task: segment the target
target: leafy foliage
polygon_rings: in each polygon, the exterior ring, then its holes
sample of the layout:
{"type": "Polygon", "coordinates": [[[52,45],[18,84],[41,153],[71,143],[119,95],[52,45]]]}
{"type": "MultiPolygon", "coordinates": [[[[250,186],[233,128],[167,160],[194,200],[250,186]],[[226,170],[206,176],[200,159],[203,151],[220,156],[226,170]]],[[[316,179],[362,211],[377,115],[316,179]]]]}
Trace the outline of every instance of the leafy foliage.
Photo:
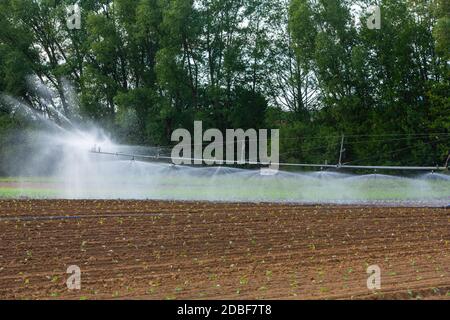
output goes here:
{"type": "MultiPolygon", "coordinates": [[[[68,30],[66,6],[74,2],[69,0],[5,0],[0,3],[0,91],[16,96],[43,113],[49,112],[34,96],[27,83],[28,76],[32,75],[58,92],[63,114],[70,116],[70,100],[63,88],[66,79],[72,82],[79,94],[82,114],[86,120],[94,120],[115,133],[118,139],[129,143],[159,145],[169,145],[172,130],[180,127],[191,128],[194,120],[203,120],[206,126],[222,129],[235,127],[250,128],[281,128],[281,156],[283,161],[336,162],[341,132],[349,136],[344,161],[383,164],[434,164],[443,162],[449,150],[450,117],[449,82],[449,6],[446,0],[381,0],[382,30],[371,30],[364,26],[372,0],[357,1],[362,13],[361,23],[354,13],[354,0],[170,0],[81,0],[82,26],[81,30],[68,30]]],[[[11,122],[5,112],[1,117],[0,137],[11,122]]]]}

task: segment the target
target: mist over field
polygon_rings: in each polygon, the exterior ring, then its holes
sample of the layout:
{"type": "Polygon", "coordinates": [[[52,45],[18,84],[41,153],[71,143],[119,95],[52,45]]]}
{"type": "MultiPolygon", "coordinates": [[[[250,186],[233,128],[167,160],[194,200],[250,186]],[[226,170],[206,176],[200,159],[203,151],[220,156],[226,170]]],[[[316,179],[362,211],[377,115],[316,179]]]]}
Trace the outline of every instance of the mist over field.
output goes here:
{"type": "MultiPolygon", "coordinates": [[[[370,203],[397,205],[401,204],[434,206],[445,205],[450,198],[450,175],[435,172],[392,175],[374,173],[370,174],[357,174],[341,169],[339,173],[328,169],[320,171],[280,171],[272,175],[264,175],[257,169],[222,166],[199,166],[173,165],[168,160],[148,161],[137,160],[124,155],[170,156],[170,148],[123,145],[113,142],[112,135],[92,123],[84,124],[76,120],[71,120],[59,113],[54,105],[49,105],[57,117],[51,118],[41,115],[29,105],[8,95],[4,95],[0,98],[13,114],[30,125],[25,131],[14,130],[8,133],[8,141],[16,147],[2,159],[2,167],[8,177],[0,181],[0,196],[13,198],[120,199],[147,199],[272,202],[321,203],[357,204],[370,203]]],[[[50,88],[40,85],[35,88],[39,98],[46,104],[46,95],[55,96],[50,88]]],[[[75,102],[68,106],[74,119],[79,119],[79,107],[75,102]]],[[[68,83],[64,91],[75,93],[68,83]]]]}

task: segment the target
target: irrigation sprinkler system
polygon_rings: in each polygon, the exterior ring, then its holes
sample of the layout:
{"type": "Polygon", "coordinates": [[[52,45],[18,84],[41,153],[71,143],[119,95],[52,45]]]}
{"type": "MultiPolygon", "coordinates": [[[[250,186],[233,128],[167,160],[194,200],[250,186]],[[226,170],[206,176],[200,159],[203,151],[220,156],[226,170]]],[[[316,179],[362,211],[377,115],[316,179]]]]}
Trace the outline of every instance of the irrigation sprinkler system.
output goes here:
{"type": "MultiPolygon", "coordinates": [[[[373,170],[378,171],[387,171],[391,170],[406,171],[448,171],[448,168],[450,160],[450,152],[444,166],[389,166],[353,165],[343,164],[342,161],[343,155],[345,151],[344,144],[345,137],[342,134],[338,164],[319,164],[297,163],[287,163],[283,162],[277,163],[265,163],[257,161],[236,161],[238,160],[230,161],[222,161],[223,164],[232,166],[235,165],[241,166],[246,165],[254,165],[263,167],[269,165],[274,165],[288,167],[310,168],[331,169],[373,170]]],[[[130,160],[143,161],[163,161],[167,160],[172,161],[176,160],[183,161],[213,161],[216,159],[206,159],[192,158],[174,157],[158,155],[145,155],[116,152],[105,152],[95,146],[90,152],[95,154],[112,156],[129,158],[130,160]]]]}
{"type": "MultiPolygon", "coordinates": [[[[367,170],[397,170],[420,171],[447,171],[449,166],[363,166],[339,164],[334,165],[330,164],[313,164],[291,163],[285,163],[281,162],[279,163],[271,163],[271,164],[280,166],[291,167],[311,168],[332,169],[351,169],[358,170],[356,169],[367,170]]],[[[105,155],[130,158],[130,160],[143,161],[147,160],[148,161],[169,160],[202,161],[206,160],[210,161],[215,159],[201,159],[189,158],[162,156],[158,155],[156,156],[131,154],[116,152],[117,153],[97,151],[92,150],[91,153],[105,155]]],[[[250,161],[240,162],[242,161],[233,161],[232,163],[228,161],[224,161],[224,165],[253,165],[266,166],[266,163],[250,161]]]]}

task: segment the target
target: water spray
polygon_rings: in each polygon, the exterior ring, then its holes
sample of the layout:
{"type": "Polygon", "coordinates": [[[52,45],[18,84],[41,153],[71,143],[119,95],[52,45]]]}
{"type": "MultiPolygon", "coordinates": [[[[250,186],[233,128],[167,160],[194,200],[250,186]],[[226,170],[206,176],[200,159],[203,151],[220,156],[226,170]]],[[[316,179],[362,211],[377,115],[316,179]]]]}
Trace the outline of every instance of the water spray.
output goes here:
{"type": "Polygon", "coordinates": [[[19,197],[36,197],[36,192],[44,198],[87,199],[151,199],[268,202],[325,203],[354,204],[368,203],[409,205],[413,203],[420,205],[441,205],[450,199],[450,175],[446,174],[450,157],[444,166],[383,166],[375,165],[361,166],[344,163],[345,137],[342,137],[339,158],[336,164],[296,163],[273,163],[282,168],[314,169],[312,172],[282,171],[276,173],[247,169],[252,166],[263,167],[268,164],[243,158],[214,167],[206,166],[174,165],[173,160],[183,160],[203,163],[212,159],[192,158],[174,158],[165,155],[161,147],[145,147],[116,144],[103,130],[95,126],[80,125],[68,118],[58,124],[42,115],[24,103],[10,97],[3,98],[15,111],[35,122],[45,124],[42,129],[26,133],[28,144],[21,144],[21,151],[7,160],[8,174],[13,177],[18,175],[19,197]],[[344,172],[353,170],[406,171],[417,173],[430,171],[435,173],[407,177],[378,174],[355,175],[344,172]],[[28,193],[31,186],[34,193],[28,193]]]}

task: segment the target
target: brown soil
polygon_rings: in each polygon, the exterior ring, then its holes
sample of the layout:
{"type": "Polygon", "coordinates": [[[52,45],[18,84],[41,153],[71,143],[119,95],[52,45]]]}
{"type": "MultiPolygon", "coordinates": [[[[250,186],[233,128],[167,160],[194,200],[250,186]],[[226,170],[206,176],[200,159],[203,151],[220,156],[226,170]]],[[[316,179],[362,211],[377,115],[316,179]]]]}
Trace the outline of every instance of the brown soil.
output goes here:
{"type": "Polygon", "coordinates": [[[344,206],[307,206],[280,204],[213,203],[195,202],[132,201],[6,200],[0,202],[0,299],[109,299],[114,298],[137,299],[405,299],[450,299],[450,210],[437,208],[400,208],[344,206]],[[69,291],[66,286],[67,267],[71,265],[78,265],[81,269],[82,288],[78,291],[69,291]],[[372,291],[367,288],[367,266],[375,264],[381,268],[381,290],[372,291]]]}

